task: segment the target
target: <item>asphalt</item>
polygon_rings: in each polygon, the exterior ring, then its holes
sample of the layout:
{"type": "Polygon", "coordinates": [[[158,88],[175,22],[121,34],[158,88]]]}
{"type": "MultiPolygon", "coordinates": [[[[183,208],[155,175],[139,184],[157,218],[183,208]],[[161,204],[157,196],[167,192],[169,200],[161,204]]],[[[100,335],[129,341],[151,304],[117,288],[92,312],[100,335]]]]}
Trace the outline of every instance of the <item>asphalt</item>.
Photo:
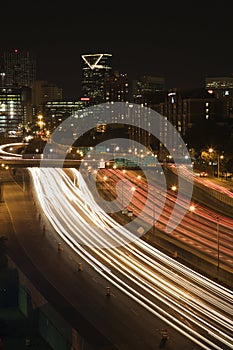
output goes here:
{"type": "Polygon", "coordinates": [[[44,297],[70,325],[78,331],[80,336],[94,349],[102,349],[139,350],[143,349],[148,350],[161,348],[172,349],[195,350],[201,348],[145,310],[113,286],[111,286],[111,298],[106,297],[106,281],[95,271],[83,261],[72,253],[69,248],[62,244],[63,251],[59,252],[58,247],[59,237],[50,229],[46,220],[39,212],[32,197],[29,187],[19,185],[6,179],[4,183],[4,201],[1,205],[1,233],[8,237],[8,243],[9,255],[16,264],[25,274],[44,297]],[[161,331],[163,327],[167,329],[169,336],[168,340],[161,339],[161,331]],[[78,271],[78,266],[81,261],[83,265],[83,271],[78,271]]]}

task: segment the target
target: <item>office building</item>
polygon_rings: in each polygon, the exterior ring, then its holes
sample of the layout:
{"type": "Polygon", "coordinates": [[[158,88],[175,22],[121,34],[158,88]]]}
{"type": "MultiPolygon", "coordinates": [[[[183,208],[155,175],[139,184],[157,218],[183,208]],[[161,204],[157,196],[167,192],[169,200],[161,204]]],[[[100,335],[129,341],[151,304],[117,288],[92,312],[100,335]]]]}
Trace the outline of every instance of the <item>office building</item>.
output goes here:
{"type": "Polygon", "coordinates": [[[132,91],[133,99],[134,103],[142,104],[147,106],[151,106],[156,103],[154,101],[158,102],[158,96],[161,96],[161,92],[165,91],[165,80],[163,77],[149,76],[143,76],[141,77],[133,80],[132,85],[132,91]]]}
{"type": "Polygon", "coordinates": [[[223,102],[225,117],[227,120],[229,117],[233,117],[233,77],[207,77],[205,80],[205,87],[209,92],[213,92],[214,93],[216,98],[220,99],[223,102]]]}
{"type": "Polygon", "coordinates": [[[0,90],[0,132],[8,135],[13,136],[18,132],[19,128],[23,123],[23,114],[24,116],[22,101],[22,90],[18,88],[14,88],[6,87],[5,88],[1,87],[0,90]]]}
{"type": "Polygon", "coordinates": [[[160,144],[160,151],[166,147],[170,150],[175,143],[176,137],[176,132],[177,130],[183,139],[189,130],[196,125],[202,125],[206,122],[209,125],[220,123],[223,119],[224,115],[222,102],[215,97],[214,93],[210,92],[203,88],[197,88],[195,89],[170,89],[166,92],[164,101],[153,106],[154,109],[164,117],[164,123],[160,127],[160,139],[165,140],[164,145],[160,144]],[[166,125],[169,121],[175,128],[173,134],[168,134],[166,125]]]}
{"type": "Polygon", "coordinates": [[[110,76],[105,79],[104,87],[105,97],[105,102],[129,102],[129,97],[130,99],[129,92],[129,81],[128,76],[127,74],[119,73],[118,71],[114,71],[110,76]]]}
{"type": "Polygon", "coordinates": [[[81,56],[82,60],[82,97],[89,101],[89,105],[94,105],[106,102],[105,101],[105,81],[110,77],[112,70],[112,66],[111,62],[112,56],[111,54],[106,54],[100,53],[102,54],[84,54],[81,56]]]}
{"type": "Polygon", "coordinates": [[[47,129],[49,130],[53,130],[57,127],[67,118],[71,116],[76,114],[79,111],[86,107],[87,102],[74,100],[75,101],[69,100],[65,101],[63,100],[59,100],[57,101],[53,100],[51,101],[47,101],[44,105],[43,113],[44,117],[44,121],[47,129]]]}
{"type": "Polygon", "coordinates": [[[28,51],[24,52],[17,49],[3,53],[2,72],[0,73],[4,73],[4,86],[19,87],[31,87],[36,78],[36,65],[35,60],[28,51]]]}
{"type": "Polygon", "coordinates": [[[35,81],[32,86],[32,100],[33,114],[36,115],[40,114],[44,114],[44,108],[45,104],[49,101],[61,101],[63,92],[61,88],[56,85],[52,83],[48,83],[47,81],[35,81]]]}

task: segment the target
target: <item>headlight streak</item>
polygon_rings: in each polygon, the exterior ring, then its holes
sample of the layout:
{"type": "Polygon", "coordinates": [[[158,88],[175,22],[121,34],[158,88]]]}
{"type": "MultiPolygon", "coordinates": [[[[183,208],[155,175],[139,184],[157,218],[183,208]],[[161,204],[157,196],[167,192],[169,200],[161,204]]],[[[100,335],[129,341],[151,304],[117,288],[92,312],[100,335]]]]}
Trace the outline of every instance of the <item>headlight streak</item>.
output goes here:
{"type": "MultiPolygon", "coordinates": [[[[194,179],[196,183],[201,183],[201,184],[225,194],[231,198],[233,198],[233,194],[230,190],[216,184],[215,184],[211,181],[205,178],[199,178],[195,177],[194,179]]],[[[179,166],[180,171],[180,175],[184,176],[191,181],[193,181],[193,173],[192,173],[186,168],[182,166],[179,166]]]]}
{"type": "MultiPolygon", "coordinates": [[[[149,245],[149,246],[145,243],[147,242],[142,242],[141,240],[137,240],[137,244],[139,245],[143,245],[147,249],[149,249],[148,252],[151,252],[151,250],[158,252],[157,250],[149,245]]],[[[226,289],[222,286],[218,284],[215,284],[214,288],[216,289],[215,292],[216,294],[216,290],[219,290],[219,295],[222,296],[223,291],[224,291],[228,290],[226,289]]],[[[166,255],[164,255],[164,262],[165,262],[169,259],[170,264],[172,264],[171,266],[169,265],[171,268],[174,267],[174,260],[166,255]]],[[[209,285],[209,281],[207,278],[207,284],[210,289],[214,282],[212,281],[211,280],[211,285],[209,285]]],[[[100,209],[101,213],[107,217],[107,218],[109,217],[105,212],[100,209]]],[[[232,293],[231,293],[228,299],[230,303],[231,301],[232,303],[232,293]]],[[[190,270],[186,267],[182,265],[180,266],[184,269],[186,270],[184,271],[188,271],[190,270]]],[[[72,170],[76,173],[78,173],[79,172],[75,169],[72,170]]],[[[192,277],[195,272],[191,270],[192,277]]],[[[203,276],[201,276],[202,280],[206,278],[203,276]]],[[[162,253],[160,252],[159,253],[161,258],[162,253]]],[[[175,264],[177,265],[178,263],[177,261],[175,264]]],[[[225,295],[225,298],[227,298],[227,295],[225,295]]],[[[213,293],[214,291],[212,290],[211,292],[213,293]]],[[[231,224],[232,226],[232,222],[231,220],[231,224]]],[[[127,234],[127,230],[126,233],[124,234],[127,234]]],[[[133,239],[133,237],[130,238],[133,239]]],[[[79,176],[81,176],[80,174],[79,176]]],[[[120,227],[121,229],[121,226],[120,227]]]]}
{"type": "MultiPolygon", "coordinates": [[[[213,221],[214,212],[209,211],[209,217],[211,217],[211,222],[205,214],[206,210],[205,211],[198,207],[198,211],[194,213],[191,220],[186,215],[181,222],[171,234],[177,239],[181,240],[185,239],[186,243],[189,239],[189,244],[193,245],[195,248],[204,250],[206,254],[210,255],[212,258],[217,256],[216,245],[216,225],[213,221]],[[205,222],[205,226],[200,224],[201,219],[205,222]],[[197,220],[197,225],[194,226],[194,221],[197,220]],[[193,229],[193,225],[195,229],[193,229]]],[[[220,223],[219,228],[221,227],[221,247],[224,248],[224,255],[220,255],[221,260],[231,266],[233,262],[232,257],[232,251],[233,247],[232,240],[232,230],[233,220],[227,219],[221,216],[219,218],[220,223]]],[[[162,213],[157,222],[156,225],[160,230],[164,231],[170,216],[176,197],[171,195],[167,192],[166,197],[168,199],[162,213]]],[[[144,220],[148,221],[150,216],[153,223],[152,212],[162,204],[159,202],[155,195],[153,204],[148,205],[149,209],[143,209],[146,215],[144,220]]],[[[105,175],[113,179],[113,183],[115,183],[122,178],[122,174],[120,170],[115,170],[109,169],[104,171],[104,175],[105,175]]],[[[132,175],[130,171],[129,171],[123,176],[136,184],[136,178],[135,174],[132,175]]],[[[136,214],[140,212],[141,208],[140,203],[133,200],[134,210],[136,214]]],[[[143,196],[141,203],[143,203],[144,199],[147,195],[147,191],[139,186],[138,192],[144,195],[143,196]]],[[[187,207],[186,201],[180,198],[179,205],[177,205],[177,211],[179,210],[179,206],[183,205],[187,207]]],[[[160,190],[164,191],[165,190],[157,186],[152,190],[160,192],[160,190]]],[[[176,218],[174,216],[170,222],[176,223],[176,218]]],[[[141,182],[142,187],[145,187],[145,180],[141,182]]]]}
{"type": "MultiPolygon", "coordinates": [[[[216,321],[218,319],[219,322],[219,318],[223,317],[224,320],[224,316],[220,316],[222,315],[218,313],[217,314],[216,316],[212,315],[212,317],[214,317],[216,321]]],[[[227,311],[226,309],[226,313],[228,311],[229,313],[233,310],[228,309],[227,311]]],[[[222,304],[219,303],[219,308],[222,307],[222,304]]],[[[188,302],[192,304],[192,302],[190,299],[188,302]]],[[[116,254],[117,254],[117,257],[119,253],[120,254],[119,250],[116,254]]],[[[225,326],[229,327],[228,323],[227,325],[226,323],[225,326]]],[[[202,298],[204,296],[202,292],[202,296],[201,294],[202,298]]],[[[134,254],[136,255],[136,253],[134,250],[134,254]]],[[[124,268],[124,266],[121,266],[121,268],[124,268]]],[[[171,286],[170,284],[170,288],[174,288],[171,286]]],[[[205,310],[205,314],[207,312],[209,312],[205,310]]],[[[230,320],[225,319],[228,321],[230,320]]],[[[142,268],[142,266],[139,267],[142,268]]],[[[187,302],[187,300],[185,301],[187,302]]],[[[232,327],[231,329],[233,329],[232,327]]],[[[148,274],[148,271],[147,272],[148,274]]],[[[197,286],[196,287],[197,289],[197,286]]],[[[224,324],[224,321],[223,322],[224,324]]]]}
{"type": "MultiPolygon", "coordinates": [[[[137,240],[136,243],[138,245],[142,245],[141,248],[144,248],[145,244],[141,240],[137,240]]],[[[222,302],[222,300],[219,302],[216,299],[216,303],[218,302],[218,307],[221,308],[223,307],[222,302]]],[[[208,297],[208,293],[206,291],[201,295],[199,296],[203,297],[203,294],[208,297]]],[[[101,214],[105,215],[108,219],[109,216],[106,213],[101,211],[101,214]]],[[[198,288],[197,286],[193,286],[193,290],[192,291],[196,290],[198,288]]],[[[148,252],[151,253],[151,248],[149,245],[149,249],[148,252]]],[[[120,225],[119,230],[124,230],[120,225]]],[[[230,300],[232,300],[232,295],[230,295],[230,300]]],[[[133,253],[136,254],[135,250],[133,250],[133,253]]],[[[138,254],[143,255],[140,251],[138,254]]],[[[146,255],[146,259],[149,259],[148,255],[147,257],[146,255]]],[[[167,255],[166,257],[165,255],[165,259],[168,259],[167,255]]],[[[220,290],[221,295],[222,294],[222,290],[220,290]]],[[[173,260],[171,260],[173,264],[174,264],[173,260]]],[[[152,261],[152,263],[155,263],[155,261],[152,261]]],[[[214,295],[211,295],[211,299],[213,296],[214,295]]],[[[130,248],[131,250],[133,249],[131,248],[130,248]]],[[[175,267],[173,266],[172,266],[173,268],[175,267]]],[[[123,241],[122,243],[124,243],[123,241]]],[[[189,283],[191,283],[190,281],[189,283]]],[[[192,284],[191,285],[192,287],[192,284]]],[[[217,307],[217,304],[216,305],[217,307]]]]}
{"type": "Polygon", "coordinates": [[[6,156],[1,158],[7,159],[22,158],[22,155],[20,154],[9,152],[5,151],[4,149],[6,148],[18,146],[24,146],[27,144],[23,143],[19,142],[20,143],[13,143],[0,145],[0,155],[2,154],[6,156]]]}
{"type": "MultiPolygon", "coordinates": [[[[139,293],[126,284],[116,276],[111,273],[111,277],[107,276],[106,273],[110,273],[110,270],[107,268],[90,254],[86,250],[76,243],[75,239],[73,239],[70,235],[67,239],[67,236],[59,232],[59,224],[57,227],[57,231],[68,245],[73,249],[99,273],[106,279],[137,302],[153,314],[158,317],[181,333],[188,337],[203,348],[206,349],[210,349],[204,345],[195,338],[183,331],[180,327],[188,328],[187,326],[180,322],[179,326],[177,326],[173,323],[178,321],[174,318],[173,318],[163,310],[159,310],[168,317],[173,319],[170,321],[152,308],[152,306],[157,309],[158,309],[157,305],[153,304],[150,300],[145,300],[152,305],[151,307],[149,306],[132,294],[133,293],[141,297],[143,297],[139,293]],[[129,291],[126,290],[129,289],[129,291]]],[[[214,346],[215,349],[221,349],[221,348],[214,346]]],[[[196,336],[201,337],[198,333],[196,336]]],[[[201,339],[206,342],[205,338],[201,339]]],[[[192,333],[196,333],[192,330],[191,331],[192,333]]],[[[211,346],[213,344],[210,342],[211,346]]]]}
{"type": "MultiPolygon", "coordinates": [[[[68,199],[70,190],[72,194],[72,203],[74,202],[80,209],[84,211],[88,209],[88,215],[98,227],[100,227],[105,230],[110,230],[112,228],[107,225],[113,225],[116,231],[118,228],[122,236],[121,240],[119,236],[115,238],[116,233],[113,229],[110,234],[111,234],[111,240],[113,235],[115,240],[119,240],[119,243],[124,244],[124,234],[129,235],[134,242],[134,244],[138,246],[146,252],[147,252],[152,256],[156,257],[156,259],[161,259],[166,260],[166,265],[172,266],[173,269],[177,269],[177,265],[179,267],[178,272],[185,276],[187,275],[191,278],[195,277],[195,281],[201,282],[205,286],[211,287],[215,294],[221,296],[219,295],[223,293],[228,299],[232,301],[232,293],[220,286],[211,282],[180,264],[178,264],[168,257],[164,255],[141,240],[136,240],[135,242],[135,237],[122,227],[116,224],[116,222],[108,216],[105,212],[100,209],[97,211],[98,215],[93,214],[93,209],[97,209],[96,205],[93,201],[93,206],[86,206],[85,207],[83,197],[81,201],[77,199],[77,191],[69,189],[75,186],[68,180],[66,176],[62,175],[63,180],[67,187],[64,187],[63,190],[66,194],[68,199]],[[90,213],[92,216],[91,218],[90,213]]],[[[52,176],[52,171],[47,168],[44,172],[44,178],[39,179],[42,174],[41,168],[38,172],[35,168],[30,170],[33,176],[34,181],[37,194],[43,209],[48,216],[49,214],[49,219],[53,221],[53,225],[62,237],[69,245],[78,247],[78,252],[76,251],[79,254],[85,255],[85,259],[88,263],[93,265],[93,260],[96,269],[100,272],[104,265],[100,263],[95,259],[79,244],[77,245],[76,239],[72,238],[67,232],[63,233],[64,232],[63,225],[59,224],[59,219],[54,214],[53,210],[49,210],[52,203],[54,208],[57,212],[59,216],[65,215],[65,213],[62,209],[66,208],[68,203],[66,201],[64,206],[64,196],[58,192],[59,183],[61,187],[61,180],[57,181],[62,176],[56,171],[52,176]],[[41,193],[47,193],[48,189],[47,188],[48,184],[52,184],[49,191],[51,191],[51,195],[44,197],[41,193]],[[58,189],[53,183],[55,182],[58,186],[58,189]],[[58,207],[62,206],[59,210],[57,207],[58,202],[59,203],[58,207]],[[39,175],[35,177],[34,174],[39,175]]],[[[128,264],[138,272],[139,272],[147,279],[149,275],[149,281],[154,283],[158,283],[152,273],[143,266],[138,263],[136,267],[136,261],[130,261],[128,256],[121,254],[120,258],[124,262],[128,264]],[[143,267],[144,272],[138,270],[143,267]],[[147,272],[148,276],[145,276],[147,272]]],[[[95,237],[97,233],[94,229],[90,228],[83,219],[82,215],[78,215],[78,219],[82,222],[82,229],[89,231],[91,236],[91,243],[95,239],[98,244],[102,241],[103,237],[95,237]]],[[[134,248],[130,247],[130,243],[123,247],[130,249],[129,252],[135,254],[136,256],[144,261],[144,263],[148,264],[148,256],[139,251],[134,248]]],[[[79,229],[78,231],[78,235],[76,231],[76,237],[80,237],[82,234],[82,240],[85,239],[85,243],[89,246],[90,238],[86,237],[79,229]]],[[[107,263],[112,263],[113,257],[107,256],[106,257],[107,253],[102,251],[101,256],[102,259],[107,259],[107,263]]],[[[209,295],[207,299],[209,303],[212,302],[221,304],[222,300],[215,297],[216,301],[212,300],[213,296],[209,295]],[[212,297],[209,302],[208,298],[212,297]]],[[[144,283],[148,291],[153,287],[149,284],[139,276],[137,276],[137,279],[144,283]]],[[[113,266],[116,268],[122,273],[122,268],[126,269],[126,267],[118,262],[114,257],[114,262],[121,266],[119,267],[113,266]]],[[[82,191],[85,187],[85,196],[87,193],[88,195],[89,201],[93,200],[91,194],[88,194],[88,191],[83,182],[82,184],[82,191]]],[[[74,215],[72,219],[68,221],[69,225],[64,221],[68,227],[73,227],[77,230],[77,226],[73,225],[71,221],[74,220],[74,215]]],[[[154,269],[159,268],[155,266],[155,262],[150,258],[149,261],[149,265],[154,269]]],[[[76,212],[70,203],[68,207],[72,214],[73,215],[77,214],[77,210],[76,212]]],[[[119,251],[117,248],[114,253],[119,259],[119,251]]],[[[165,286],[161,288],[166,289],[168,285],[170,287],[172,286],[166,282],[165,286]]],[[[101,254],[97,249],[93,248],[96,254],[101,254]]],[[[181,291],[181,296],[178,296],[178,298],[183,298],[183,291],[181,291]]],[[[136,291],[133,290],[128,294],[132,297],[131,293],[136,291]]],[[[111,273],[112,278],[118,278],[111,273]]],[[[231,347],[231,345],[226,340],[226,344],[231,347]]],[[[203,293],[200,288],[201,298],[203,293]]],[[[223,339],[218,336],[219,340],[223,341],[223,339]]],[[[110,273],[110,271],[104,269],[104,271],[110,273]]],[[[189,287],[186,282],[185,288],[189,287]]],[[[217,330],[214,327],[210,325],[215,331],[217,330]]],[[[145,298],[146,302],[152,303],[146,299],[145,298]]],[[[169,274],[169,278],[171,273],[167,273],[167,277],[169,274]]],[[[125,285],[126,288],[130,288],[129,286],[125,285]]],[[[180,289],[176,288],[178,294],[179,290],[180,289]]],[[[213,348],[220,349],[218,346],[213,348]]],[[[184,279],[183,279],[182,283],[185,284],[184,279]]],[[[172,285],[173,292],[174,294],[174,288],[172,285]]],[[[106,231],[106,235],[110,233],[106,231]]],[[[193,288],[194,288],[194,284],[191,284],[193,288]]],[[[225,308],[227,308],[227,304],[226,302],[225,308]]],[[[230,338],[225,334],[226,338],[230,338]]],[[[159,265],[160,270],[162,265],[159,265]]],[[[174,327],[173,323],[170,325],[174,327]]],[[[207,329],[208,332],[212,332],[211,331],[207,329]]],[[[222,333],[220,329],[218,332],[222,333]]],[[[214,332],[215,338],[217,336],[214,332]]],[[[121,289],[125,292],[124,288],[121,289]]],[[[187,301],[190,303],[189,298],[187,301]]],[[[128,276],[128,278],[134,278],[128,276]]],[[[124,283],[121,280],[120,283],[124,283]]],[[[213,346],[212,342],[210,346],[213,346]]],[[[163,272],[165,269],[163,267],[163,272]]],[[[183,328],[185,326],[182,324],[183,328]]],[[[187,336],[185,332],[183,333],[187,336]]],[[[195,338],[195,342],[197,341],[195,338]]],[[[79,177],[80,180],[80,174],[79,177]]]]}

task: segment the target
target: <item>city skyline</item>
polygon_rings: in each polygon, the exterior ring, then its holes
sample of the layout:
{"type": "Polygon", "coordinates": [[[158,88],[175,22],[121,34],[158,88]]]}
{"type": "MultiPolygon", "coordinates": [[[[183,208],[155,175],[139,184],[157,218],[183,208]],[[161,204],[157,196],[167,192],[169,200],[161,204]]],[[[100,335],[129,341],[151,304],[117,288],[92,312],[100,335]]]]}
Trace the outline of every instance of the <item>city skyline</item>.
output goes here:
{"type": "Polygon", "coordinates": [[[233,349],[233,76],[232,13],[229,0],[125,3],[30,1],[19,2],[4,2],[1,7],[0,84],[0,268],[0,348],[54,350],[83,349],[108,350],[201,349],[233,349]]]}
{"type": "MultiPolygon", "coordinates": [[[[6,51],[15,48],[32,52],[37,61],[37,80],[46,80],[63,87],[64,98],[78,98],[81,93],[81,55],[92,53],[111,53],[113,57],[113,68],[132,77],[147,75],[164,77],[167,88],[187,88],[204,86],[204,78],[211,76],[232,76],[233,71],[232,66],[233,51],[232,44],[231,15],[227,1],[221,3],[221,8],[216,1],[207,2],[203,5],[200,1],[190,1],[189,8],[181,2],[174,4],[159,4],[155,10],[145,7],[139,9],[135,7],[128,10],[123,7],[112,9],[106,7],[91,9],[88,13],[88,8],[81,4],[78,13],[73,12],[71,5],[56,4],[56,8],[53,4],[35,4],[32,10],[27,5],[16,4],[11,12],[11,20],[4,15],[2,24],[5,29],[4,35],[1,41],[1,51],[6,51]]],[[[5,13],[9,13],[10,9],[8,4],[3,4],[5,13]]]]}

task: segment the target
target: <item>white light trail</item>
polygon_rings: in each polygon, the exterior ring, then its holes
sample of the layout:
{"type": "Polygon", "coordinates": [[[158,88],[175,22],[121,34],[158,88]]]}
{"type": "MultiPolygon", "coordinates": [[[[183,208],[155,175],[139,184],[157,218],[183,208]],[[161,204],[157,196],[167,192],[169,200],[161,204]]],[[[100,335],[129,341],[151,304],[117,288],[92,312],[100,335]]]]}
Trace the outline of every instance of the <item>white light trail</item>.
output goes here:
{"type": "Polygon", "coordinates": [[[206,332],[230,349],[233,349],[233,340],[231,335],[233,331],[232,322],[233,307],[232,309],[233,292],[190,269],[162,253],[134,235],[115,221],[97,205],[80,173],[76,169],[71,169],[77,180],[78,188],[62,169],[38,168],[30,168],[36,192],[42,208],[45,214],[56,231],[72,249],[100,273],[105,278],[155,315],[205,349],[224,349],[211,340],[201,334],[194,328],[190,327],[157,305],[156,300],[171,307],[175,313],[189,320],[192,324],[206,332]],[[139,289],[151,295],[150,299],[134,288],[132,284],[137,285],[139,289]],[[114,241],[115,248],[111,247],[114,241]],[[130,239],[132,243],[126,243],[130,239]]]}

